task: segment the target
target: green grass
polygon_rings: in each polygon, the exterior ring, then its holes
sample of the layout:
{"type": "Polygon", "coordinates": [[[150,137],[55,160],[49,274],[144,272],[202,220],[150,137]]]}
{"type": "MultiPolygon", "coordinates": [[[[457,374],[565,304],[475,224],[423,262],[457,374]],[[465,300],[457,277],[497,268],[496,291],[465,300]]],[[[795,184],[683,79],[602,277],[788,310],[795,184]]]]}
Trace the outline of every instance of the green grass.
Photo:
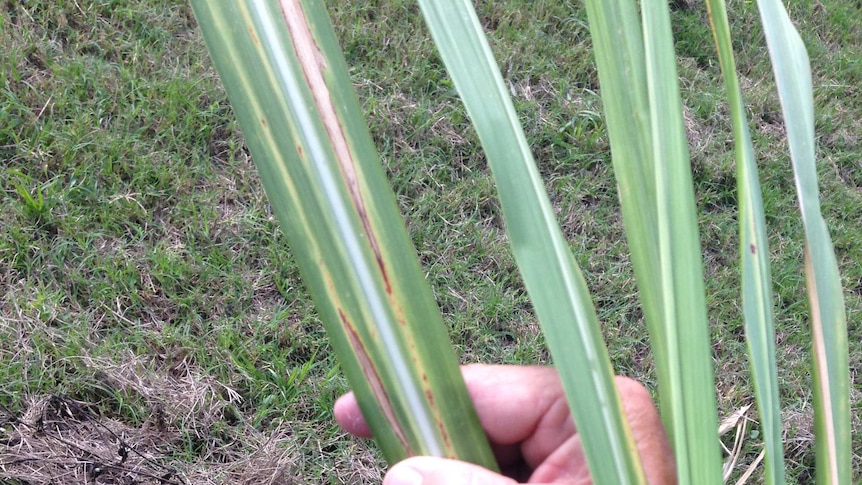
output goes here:
{"type": "MultiPolygon", "coordinates": [[[[11,2],[1,7],[0,166],[0,403],[21,419],[40,396],[61,395],[84,404],[88,414],[131,434],[146,431],[160,440],[155,464],[144,462],[138,472],[169,465],[190,483],[260,482],[279,472],[290,483],[379,483],[382,463],[371,445],[343,436],[331,419],[332,402],[346,388],[285,242],[267,204],[225,96],[210,65],[189,8],[183,1],[124,2],[11,2]]],[[[473,133],[412,2],[393,1],[373,7],[343,1],[329,4],[363,105],[421,259],[463,361],[548,364],[548,355],[506,243],[505,230],[490,174],[473,133]]],[[[593,292],[616,370],[655,386],[652,363],[625,244],[583,8],[578,4],[518,1],[481,4],[480,12],[563,227],[593,292]]],[[[703,4],[673,13],[701,224],[721,417],[753,401],[739,306],[734,170],[728,115],[703,4]]],[[[775,280],[779,367],[790,483],[811,484],[813,460],[807,305],[801,268],[802,234],[780,112],[753,3],[733,3],[730,14],[755,147],[758,151],[775,280]]],[[[859,317],[862,306],[862,61],[862,11],[853,3],[825,5],[794,1],[788,5],[812,56],[823,208],[838,251],[848,306],[852,376],[862,368],[859,317]]],[[[735,476],[760,452],[753,421],[735,476]]],[[[22,426],[0,417],[0,443],[22,426]]],[[[854,441],[854,471],[862,473],[862,441],[854,441]]],[[[853,409],[860,408],[860,384],[853,384],[853,409]]],[[[0,445],[0,461],[6,462],[14,449],[0,445]]],[[[31,475],[1,477],[39,483],[31,475]]],[[[854,434],[862,427],[855,412],[854,434]]],[[[60,471],[46,467],[43,478],[60,471]]]]}

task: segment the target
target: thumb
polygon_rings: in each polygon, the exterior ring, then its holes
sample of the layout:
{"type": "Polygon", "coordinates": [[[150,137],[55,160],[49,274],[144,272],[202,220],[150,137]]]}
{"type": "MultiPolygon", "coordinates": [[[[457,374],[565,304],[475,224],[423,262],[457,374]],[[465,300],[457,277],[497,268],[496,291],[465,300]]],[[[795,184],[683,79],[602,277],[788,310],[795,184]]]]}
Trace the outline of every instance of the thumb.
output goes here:
{"type": "Polygon", "coordinates": [[[384,479],[383,485],[517,485],[515,481],[474,464],[449,459],[423,456],[410,458],[398,463],[391,468],[384,479]]]}

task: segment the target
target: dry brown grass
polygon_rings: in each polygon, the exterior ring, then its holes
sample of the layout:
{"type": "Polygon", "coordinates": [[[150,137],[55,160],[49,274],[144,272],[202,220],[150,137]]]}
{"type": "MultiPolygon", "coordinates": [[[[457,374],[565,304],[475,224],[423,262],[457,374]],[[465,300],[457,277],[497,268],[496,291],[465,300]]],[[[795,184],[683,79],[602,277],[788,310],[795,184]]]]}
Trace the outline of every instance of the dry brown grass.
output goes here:
{"type": "MultiPolygon", "coordinates": [[[[94,484],[179,485],[336,483],[380,483],[384,467],[369,443],[341,436],[327,437],[320,422],[282,420],[263,427],[252,424],[250,415],[243,413],[244,401],[240,393],[211,375],[183,351],[170,355],[143,355],[127,349],[107,357],[96,343],[99,329],[98,318],[85,318],[93,323],[76,355],[68,357],[64,367],[104,395],[102,402],[91,395],[87,401],[60,394],[35,394],[16,397],[18,413],[0,407],[0,482],[34,485],[94,484]],[[109,409],[124,398],[135,402],[146,414],[130,420],[127,411],[121,420],[110,416],[123,414],[109,409]],[[319,469],[327,463],[332,469],[319,469]]],[[[10,348],[18,349],[16,359],[27,359],[46,340],[59,344],[70,336],[22,310],[14,293],[9,293],[0,306],[0,330],[10,348]]]]}
{"type": "MultiPolygon", "coordinates": [[[[226,409],[238,403],[239,396],[230,389],[205,375],[182,360],[170,375],[156,375],[136,356],[130,353],[128,361],[116,362],[86,356],[81,359],[105,385],[120,391],[143,396],[149,404],[150,414],[138,426],[99,415],[96,405],[60,395],[28,396],[22,416],[14,416],[8,412],[0,419],[0,475],[5,479],[33,485],[80,484],[136,484],[141,485],[208,484],[294,484],[319,482],[305,475],[314,464],[314,454],[327,454],[321,447],[321,442],[306,438],[303,442],[297,441],[292,423],[283,422],[265,432],[258,431],[247,422],[238,421],[231,427],[223,426],[226,409]],[[195,457],[183,456],[191,439],[199,452],[195,457]]],[[[342,456],[350,463],[341,463],[329,479],[339,483],[378,483],[382,476],[381,464],[363,446],[353,446],[357,454],[342,456]]]]}

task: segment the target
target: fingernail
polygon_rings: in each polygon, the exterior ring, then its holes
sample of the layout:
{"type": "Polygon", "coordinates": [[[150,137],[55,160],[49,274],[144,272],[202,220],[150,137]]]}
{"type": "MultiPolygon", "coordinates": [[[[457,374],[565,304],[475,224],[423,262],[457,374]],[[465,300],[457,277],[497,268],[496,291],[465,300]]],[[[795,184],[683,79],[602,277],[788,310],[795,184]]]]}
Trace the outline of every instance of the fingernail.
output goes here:
{"type": "Polygon", "coordinates": [[[384,482],[384,485],[421,485],[423,481],[423,475],[414,468],[408,465],[395,465],[386,475],[384,482]]]}

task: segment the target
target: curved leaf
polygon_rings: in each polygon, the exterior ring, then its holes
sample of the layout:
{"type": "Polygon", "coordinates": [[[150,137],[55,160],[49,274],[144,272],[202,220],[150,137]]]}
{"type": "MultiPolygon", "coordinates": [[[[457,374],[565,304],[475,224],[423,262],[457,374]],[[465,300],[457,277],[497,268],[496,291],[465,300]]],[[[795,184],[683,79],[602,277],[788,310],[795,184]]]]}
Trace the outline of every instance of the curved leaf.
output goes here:
{"type": "Polygon", "coordinates": [[[497,185],[512,249],[563,383],[585,452],[593,479],[598,484],[644,483],[645,479],[630,430],[624,417],[612,370],[593,305],[581,273],[561,232],[506,88],[471,3],[463,0],[419,0],[422,11],[439,51],[480,137],[497,185]]]}
{"type": "Polygon", "coordinates": [[[816,450],[816,475],[818,484],[849,484],[851,479],[851,466],[849,392],[849,363],[846,318],[839,272],[827,226],[821,214],[815,157],[814,116],[813,97],[810,66],[806,49],[780,0],[757,0],[760,12],[783,112],[806,239],[805,266],[810,306],[814,371],[816,450]]]}

